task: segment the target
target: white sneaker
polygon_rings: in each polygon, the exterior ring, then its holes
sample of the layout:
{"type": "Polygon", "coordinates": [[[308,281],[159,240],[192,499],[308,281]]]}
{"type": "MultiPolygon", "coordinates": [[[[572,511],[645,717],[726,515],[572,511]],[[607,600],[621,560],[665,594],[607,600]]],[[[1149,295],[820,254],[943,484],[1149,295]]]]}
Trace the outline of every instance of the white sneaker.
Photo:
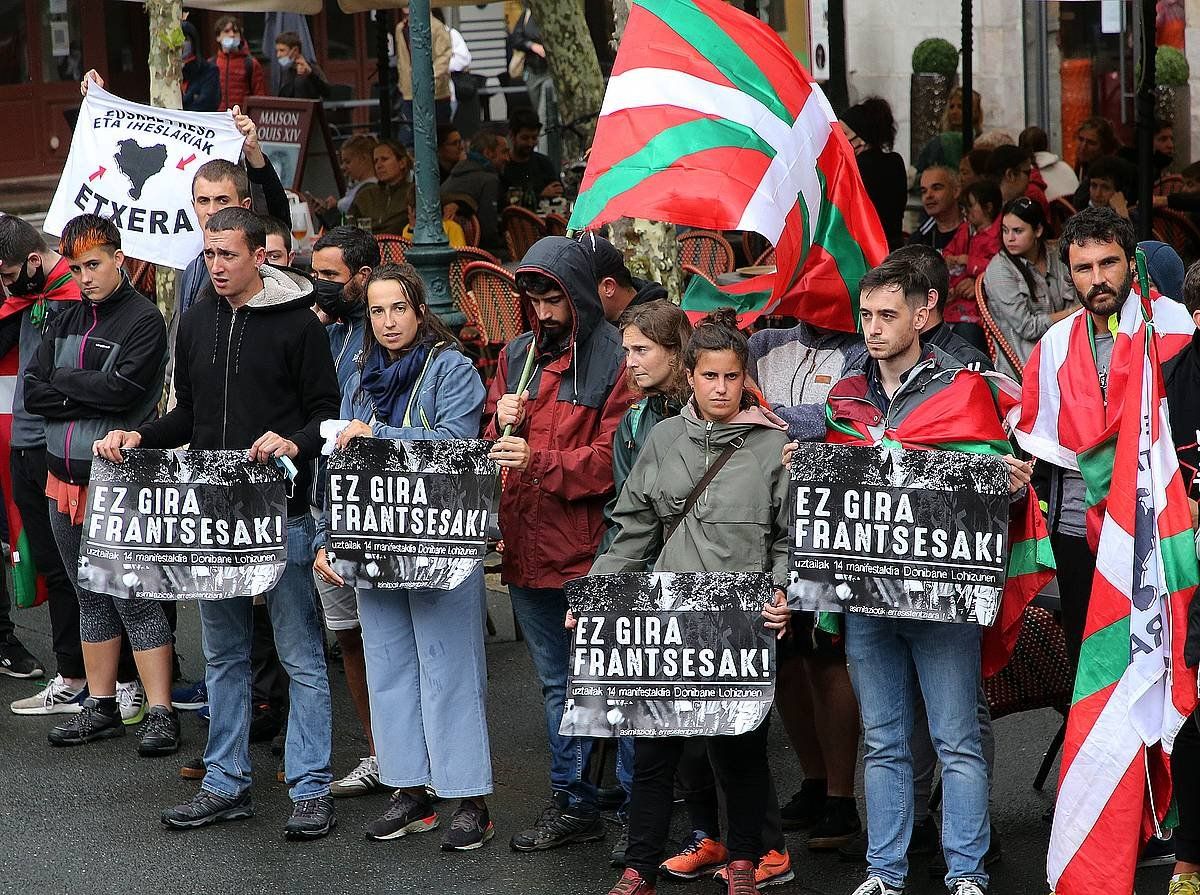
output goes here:
{"type": "Polygon", "coordinates": [[[949,889],[950,895],[986,895],[986,889],[982,887],[979,883],[974,880],[963,878],[953,880],[950,884],[949,889]]]}
{"type": "Polygon", "coordinates": [[[903,889],[894,887],[888,884],[882,878],[873,876],[855,890],[851,895],[903,895],[903,889]]]}
{"type": "Polygon", "coordinates": [[[116,688],[116,695],[123,724],[127,726],[138,725],[144,718],[147,710],[145,690],[140,682],[136,680],[128,683],[118,682],[116,688]]]}
{"type": "Polygon", "coordinates": [[[365,794],[379,788],[381,784],[379,773],[378,761],[376,756],[368,756],[361,759],[358,765],[348,774],[343,778],[333,783],[330,788],[330,794],[336,797],[351,797],[365,794]]]}
{"type": "Polygon", "coordinates": [[[13,701],[10,705],[11,713],[22,715],[78,714],[81,710],[84,701],[88,695],[87,685],[77,688],[73,688],[67,685],[61,674],[56,674],[46,687],[33,696],[13,701]]]}

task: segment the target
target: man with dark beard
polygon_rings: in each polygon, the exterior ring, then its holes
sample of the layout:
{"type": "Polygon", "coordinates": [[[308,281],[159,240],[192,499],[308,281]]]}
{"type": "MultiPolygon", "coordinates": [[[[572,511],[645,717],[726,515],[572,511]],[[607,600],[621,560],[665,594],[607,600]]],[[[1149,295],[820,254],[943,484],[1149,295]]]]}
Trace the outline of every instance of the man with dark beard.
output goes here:
{"type": "MultiPolygon", "coordinates": [[[[1031,356],[1023,379],[1022,417],[1016,432],[1020,445],[1041,460],[1036,485],[1048,508],[1047,516],[1057,567],[1068,652],[1073,667],[1078,661],[1096,562],[1094,550],[1089,544],[1086,487],[1077,456],[1100,441],[1109,422],[1108,387],[1113,374],[1114,347],[1120,314],[1127,301],[1139,301],[1132,291],[1136,240],[1132,224],[1108,207],[1086,208],[1066,222],[1059,246],[1082,308],[1049,328],[1031,356]]],[[[1159,298],[1152,308],[1163,363],[1189,341],[1179,335],[1195,330],[1185,309],[1176,302],[1159,298]]]]}
{"type": "Polygon", "coordinates": [[[517,833],[510,844],[518,851],[545,850],[570,843],[597,840],[606,835],[593,786],[586,777],[591,740],[559,734],[569,665],[569,632],[562,626],[567,607],[564,582],[588,574],[605,528],[603,508],[613,493],[612,444],[617,425],[635,399],[626,381],[620,334],[604,317],[589,255],[577,241],[552,235],[535,242],[519,265],[515,278],[522,309],[533,329],[517,337],[502,350],[485,406],[486,437],[498,439],[489,456],[507,471],[498,514],[504,543],[502,576],[542,686],[551,762],[552,803],[530,829],[517,833]],[[522,389],[522,372],[532,351],[532,375],[522,389]]]}

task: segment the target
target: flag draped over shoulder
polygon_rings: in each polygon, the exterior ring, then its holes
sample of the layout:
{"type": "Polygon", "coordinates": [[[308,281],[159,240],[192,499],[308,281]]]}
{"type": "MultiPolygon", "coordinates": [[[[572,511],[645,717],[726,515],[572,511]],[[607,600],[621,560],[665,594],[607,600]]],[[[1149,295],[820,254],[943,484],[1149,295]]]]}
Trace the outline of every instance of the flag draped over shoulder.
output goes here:
{"type": "MultiPolygon", "coordinates": [[[[1022,403],[1009,415],[1018,443],[1032,455],[1059,467],[1079,471],[1086,484],[1088,542],[1096,550],[1112,469],[1117,430],[1122,423],[1125,380],[1129,372],[1131,355],[1143,349],[1133,341],[1143,322],[1141,295],[1134,289],[1116,319],[1106,395],[1101,388],[1094,347],[1096,335],[1091,315],[1083,310],[1053,325],[1033,349],[1024,371],[1022,403]]],[[[1156,353],[1162,363],[1186,347],[1197,327],[1182,304],[1152,293],[1156,353]]]]}
{"type": "MultiPolygon", "coordinates": [[[[882,444],[912,450],[951,450],[999,456],[1013,453],[1003,421],[1016,405],[1019,391],[1017,384],[1003,374],[982,374],[962,369],[956,372],[950,385],[937,393],[935,399],[922,402],[893,429],[835,418],[827,405],[828,442],[850,444],[882,444]]],[[[983,632],[982,667],[984,678],[996,674],[1008,663],[1019,636],[1023,611],[1053,576],[1055,565],[1045,521],[1032,490],[1027,489],[1019,504],[1013,507],[1009,528],[1009,560],[1000,611],[995,624],[983,632]]]]}
{"type": "MultiPolygon", "coordinates": [[[[13,572],[13,601],[18,607],[28,608],[41,604],[49,597],[44,579],[38,572],[20,514],[13,496],[10,460],[14,401],[19,367],[19,346],[14,345],[0,360],[0,488],[3,492],[5,510],[8,525],[13,572]]],[[[60,261],[50,273],[43,295],[37,296],[8,296],[0,306],[0,321],[8,320],[32,307],[44,320],[46,301],[78,300],[79,292],[69,273],[65,261],[60,261]]]]}
{"type": "Polygon", "coordinates": [[[1034,453],[1065,467],[1078,468],[1088,488],[1089,536],[1097,550],[1097,564],[1064,747],[1059,789],[1047,863],[1048,880],[1058,895],[1093,893],[1099,878],[1112,893],[1131,893],[1140,846],[1165,822],[1171,799],[1170,755],[1176,733],[1196,706],[1197,677],[1183,662],[1187,610],[1200,579],[1188,503],[1171,436],[1161,372],[1161,357],[1179,350],[1194,329],[1185,310],[1167,298],[1144,302],[1135,293],[1119,313],[1103,419],[1096,411],[1102,401],[1091,346],[1090,316],[1084,312],[1053,327],[1031,357],[1036,374],[1027,376],[1018,437],[1034,453]]]}
{"type": "Polygon", "coordinates": [[[862,182],[853,153],[825,96],[777,33],[765,23],[719,0],[641,0],[634,4],[617,55],[571,225],[575,229],[594,228],[625,215],[718,230],[753,230],[767,237],[776,247],[777,273],[756,278],[734,302],[752,314],[768,312],[794,315],[817,325],[848,332],[857,330],[857,280],[888,253],[885,236],[862,182]]]}

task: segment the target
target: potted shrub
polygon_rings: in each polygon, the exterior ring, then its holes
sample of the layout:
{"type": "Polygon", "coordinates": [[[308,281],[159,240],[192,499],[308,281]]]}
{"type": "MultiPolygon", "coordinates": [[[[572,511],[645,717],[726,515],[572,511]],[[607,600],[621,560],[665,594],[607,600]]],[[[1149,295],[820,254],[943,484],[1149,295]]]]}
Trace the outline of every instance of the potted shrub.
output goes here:
{"type": "Polygon", "coordinates": [[[910,88],[911,152],[910,159],[915,159],[923,146],[940,132],[942,118],[950,91],[956,85],[959,54],[953,44],[943,38],[927,38],[916,45],[912,55],[913,71],[910,88]]]}
{"type": "Polygon", "coordinates": [[[1162,46],[1157,49],[1155,67],[1156,119],[1173,123],[1176,152],[1172,169],[1178,170],[1188,161],[1190,154],[1190,94],[1189,85],[1190,69],[1185,55],[1174,47],[1162,46]]]}

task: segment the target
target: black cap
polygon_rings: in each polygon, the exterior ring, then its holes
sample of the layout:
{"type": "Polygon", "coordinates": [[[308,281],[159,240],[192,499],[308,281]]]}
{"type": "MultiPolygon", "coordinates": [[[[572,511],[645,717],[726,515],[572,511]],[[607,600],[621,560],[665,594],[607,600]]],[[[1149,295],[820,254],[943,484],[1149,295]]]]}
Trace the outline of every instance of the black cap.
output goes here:
{"type": "Polygon", "coordinates": [[[579,237],[580,243],[588,254],[591,261],[594,276],[597,282],[609,277],[620,279],[632,277],[626,266],[622,253],[608,240],[591,232],[586,232],[579,237]]]}

